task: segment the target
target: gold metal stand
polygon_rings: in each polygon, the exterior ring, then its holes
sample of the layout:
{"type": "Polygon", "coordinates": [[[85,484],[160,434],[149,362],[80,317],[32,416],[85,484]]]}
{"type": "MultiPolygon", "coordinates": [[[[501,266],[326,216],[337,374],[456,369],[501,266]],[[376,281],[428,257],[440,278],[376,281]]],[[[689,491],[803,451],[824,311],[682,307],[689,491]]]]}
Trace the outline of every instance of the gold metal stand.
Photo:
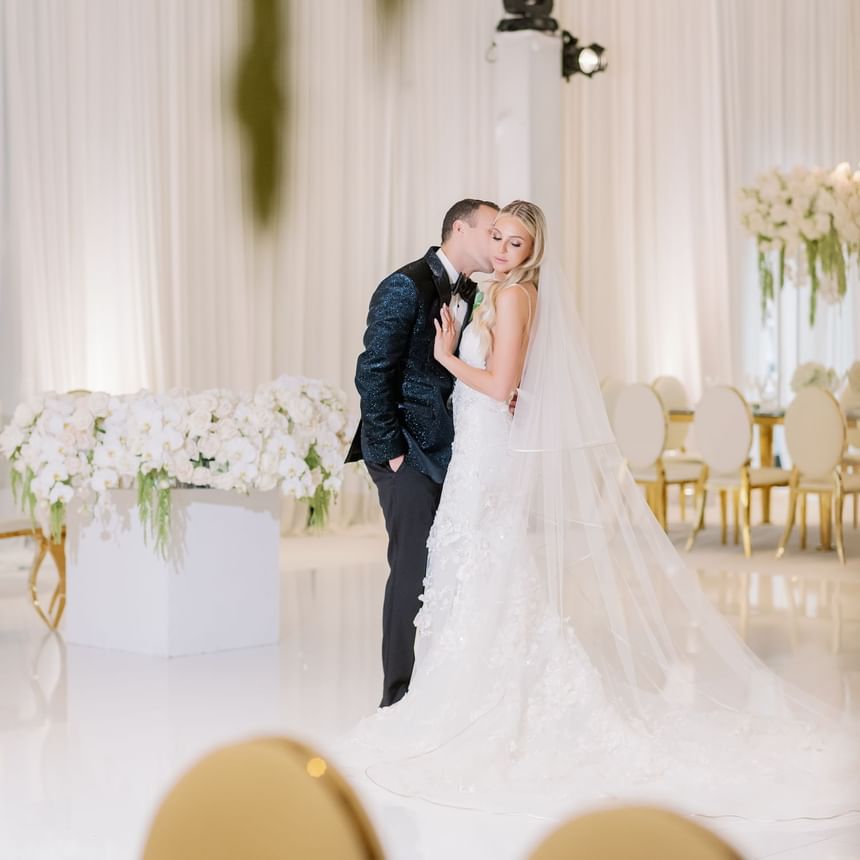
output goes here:
{"type": "Polygon", "coordinates": [[[27,537],[33,539],[37,545],[36,554],[32,563],[28,580],[28,585],[31,601],[35,610],[50,629],[56,630],[62,618],[66,603],[65,529],[63,532],[60,543],[54,543],[37,527],[15,527],[0,531],[0,540],[10,538],[27,537]],[[56,564],[58,580],[46,611],[42,606],[38,593],[38,576],[45,558],[49,553],[56,564]]]}

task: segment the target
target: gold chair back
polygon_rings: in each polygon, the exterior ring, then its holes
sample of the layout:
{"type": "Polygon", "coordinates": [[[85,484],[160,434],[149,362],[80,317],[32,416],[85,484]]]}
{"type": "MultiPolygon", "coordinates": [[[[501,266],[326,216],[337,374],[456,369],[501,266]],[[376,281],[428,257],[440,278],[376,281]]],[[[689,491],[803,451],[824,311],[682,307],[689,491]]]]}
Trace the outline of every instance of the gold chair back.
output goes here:
{"type": "Polygon", "coordinates": [[[300,743],[284,738],[267,738],[236,744],[210,753],[188,771],[168,793],[155,816],[143,854],[143,860],[281,860],[285,858],[357,860],[382,860],[382,851],[372,826],[354,793],[330,762],[300,743]]]}
{"type": "Polygon", "coordinates": [[[632,860],[741,860],[740,854],[713,833],[688,819],[668,811],[649,807],[626,807],[595,812],[568,821],[547,838],[531,856],[531,860],[632,860]]]}

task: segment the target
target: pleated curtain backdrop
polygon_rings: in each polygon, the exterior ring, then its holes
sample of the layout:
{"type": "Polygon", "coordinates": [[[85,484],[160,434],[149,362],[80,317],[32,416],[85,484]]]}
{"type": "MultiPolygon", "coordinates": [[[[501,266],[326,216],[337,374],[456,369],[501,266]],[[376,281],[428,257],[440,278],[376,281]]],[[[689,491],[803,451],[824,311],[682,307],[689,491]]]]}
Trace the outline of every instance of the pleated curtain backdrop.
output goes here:
{"type": "MultiPolygon", "coordinates": [[[[283,216],[273,231],[258,233],[247,215],[242,180],[246,155],[229,105],[240,42],[241,0],[0,0],[0,400],[4,413],[21,397],[42,389],[97,388],[120,391],[218,385],[246,389],[284,372],[323,377],[350,390],[369,296],[379,279],[435,242],[446,205],[463,195],[496,196],[491,63],[485,58],[503,5],[497,0],[407,0],[401,20],[384,35],[376,24],[374,0],[287,2],[291,119],[283,216]]],[[[564,224],[554,226],[600,372],[634,380],[675,372],[696,396],[705,378],[742,383],[745,373],[759,372],[769,341],[761,335],[753,242],[738,228],[737,188],[768,167],[860,161],[860,114],[853,103],[860,88],[860,8],[848,0],[563,0],[554,13],[577,37],[609,47],[610,71],[587,81],[576,75],[565,88],[564,224]]],[[[781,321],[786,362],[816,358],[844,367],[860,345],[860,301],[829,314],[811,335],[797,322],[803,299],[788,291],[781,321]]]]}

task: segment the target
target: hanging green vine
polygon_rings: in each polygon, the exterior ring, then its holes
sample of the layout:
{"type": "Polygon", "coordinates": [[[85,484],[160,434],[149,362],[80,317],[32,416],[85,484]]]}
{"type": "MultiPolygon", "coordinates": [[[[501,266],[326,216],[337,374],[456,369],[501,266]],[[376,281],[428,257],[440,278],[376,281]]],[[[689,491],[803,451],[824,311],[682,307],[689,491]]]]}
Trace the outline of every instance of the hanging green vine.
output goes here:
{"type": "Polygon", "coordinates": [[[243,3],[245,39],[235,78],[234,107],[249,150],[252,209],[258,224],[267,225],[276,217],[281,195],[285,143],[288,139],[285,130],[287,103],[284,76],[283,46],[287,29],[286,4],[281,0],[247,0],[243,3]]]}
{"type": "Polygon", "coordinates": [[[399,16],[405,6],[405,0],[377,0],[377,11],[379,19],[383,24],[389,24],[395,21],[399,16]]]}
{"type": "MultiPolygon", "coordinates": [[[[284,57],[290,34],[289,4],[287,0],[243,0],[243,41],[234,81],[233,107],[242,131],[248,152],[250,180],[250,197],[254,219],[262,226],[267,226],[276,219],[283,194],[283,176],[291,139],[289,66],[284,57]]],[[[377,20],[382,30],[389,30],[395,26],[406,5],[406,0],[376,0],[377,20]]]]}

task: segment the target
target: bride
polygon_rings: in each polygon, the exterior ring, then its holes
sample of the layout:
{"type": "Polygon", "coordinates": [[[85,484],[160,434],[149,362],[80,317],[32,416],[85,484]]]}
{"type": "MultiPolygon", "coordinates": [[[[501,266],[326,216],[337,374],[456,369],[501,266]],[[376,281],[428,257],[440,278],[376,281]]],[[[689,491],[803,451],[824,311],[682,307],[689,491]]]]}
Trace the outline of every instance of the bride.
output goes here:
{"type": "Polygon", "coordinates": [[[455,356],[456,328],[446,308],[437,326],[434,357],[455,376],[453,453],[431,535],[423,605],[416,619],[415,669],[405,698],[361,722],[356,739],[371,762],[366,775],[391,791],[464,807],[549,814],[562,806],[608,798],[667,802],[693,813],[772,819],[831,816],[858,809],[858,729],[852,719],[781,681],[750,651],[709,602],[648,509],[616,446],[570,295],[557,268],[545,263],[546,227],[542,211],[532,203],[517,200],[500,210],[491,232],[493,275],[455,356]],[[514,418],[507,401],[518,391],[514,418]]]}

